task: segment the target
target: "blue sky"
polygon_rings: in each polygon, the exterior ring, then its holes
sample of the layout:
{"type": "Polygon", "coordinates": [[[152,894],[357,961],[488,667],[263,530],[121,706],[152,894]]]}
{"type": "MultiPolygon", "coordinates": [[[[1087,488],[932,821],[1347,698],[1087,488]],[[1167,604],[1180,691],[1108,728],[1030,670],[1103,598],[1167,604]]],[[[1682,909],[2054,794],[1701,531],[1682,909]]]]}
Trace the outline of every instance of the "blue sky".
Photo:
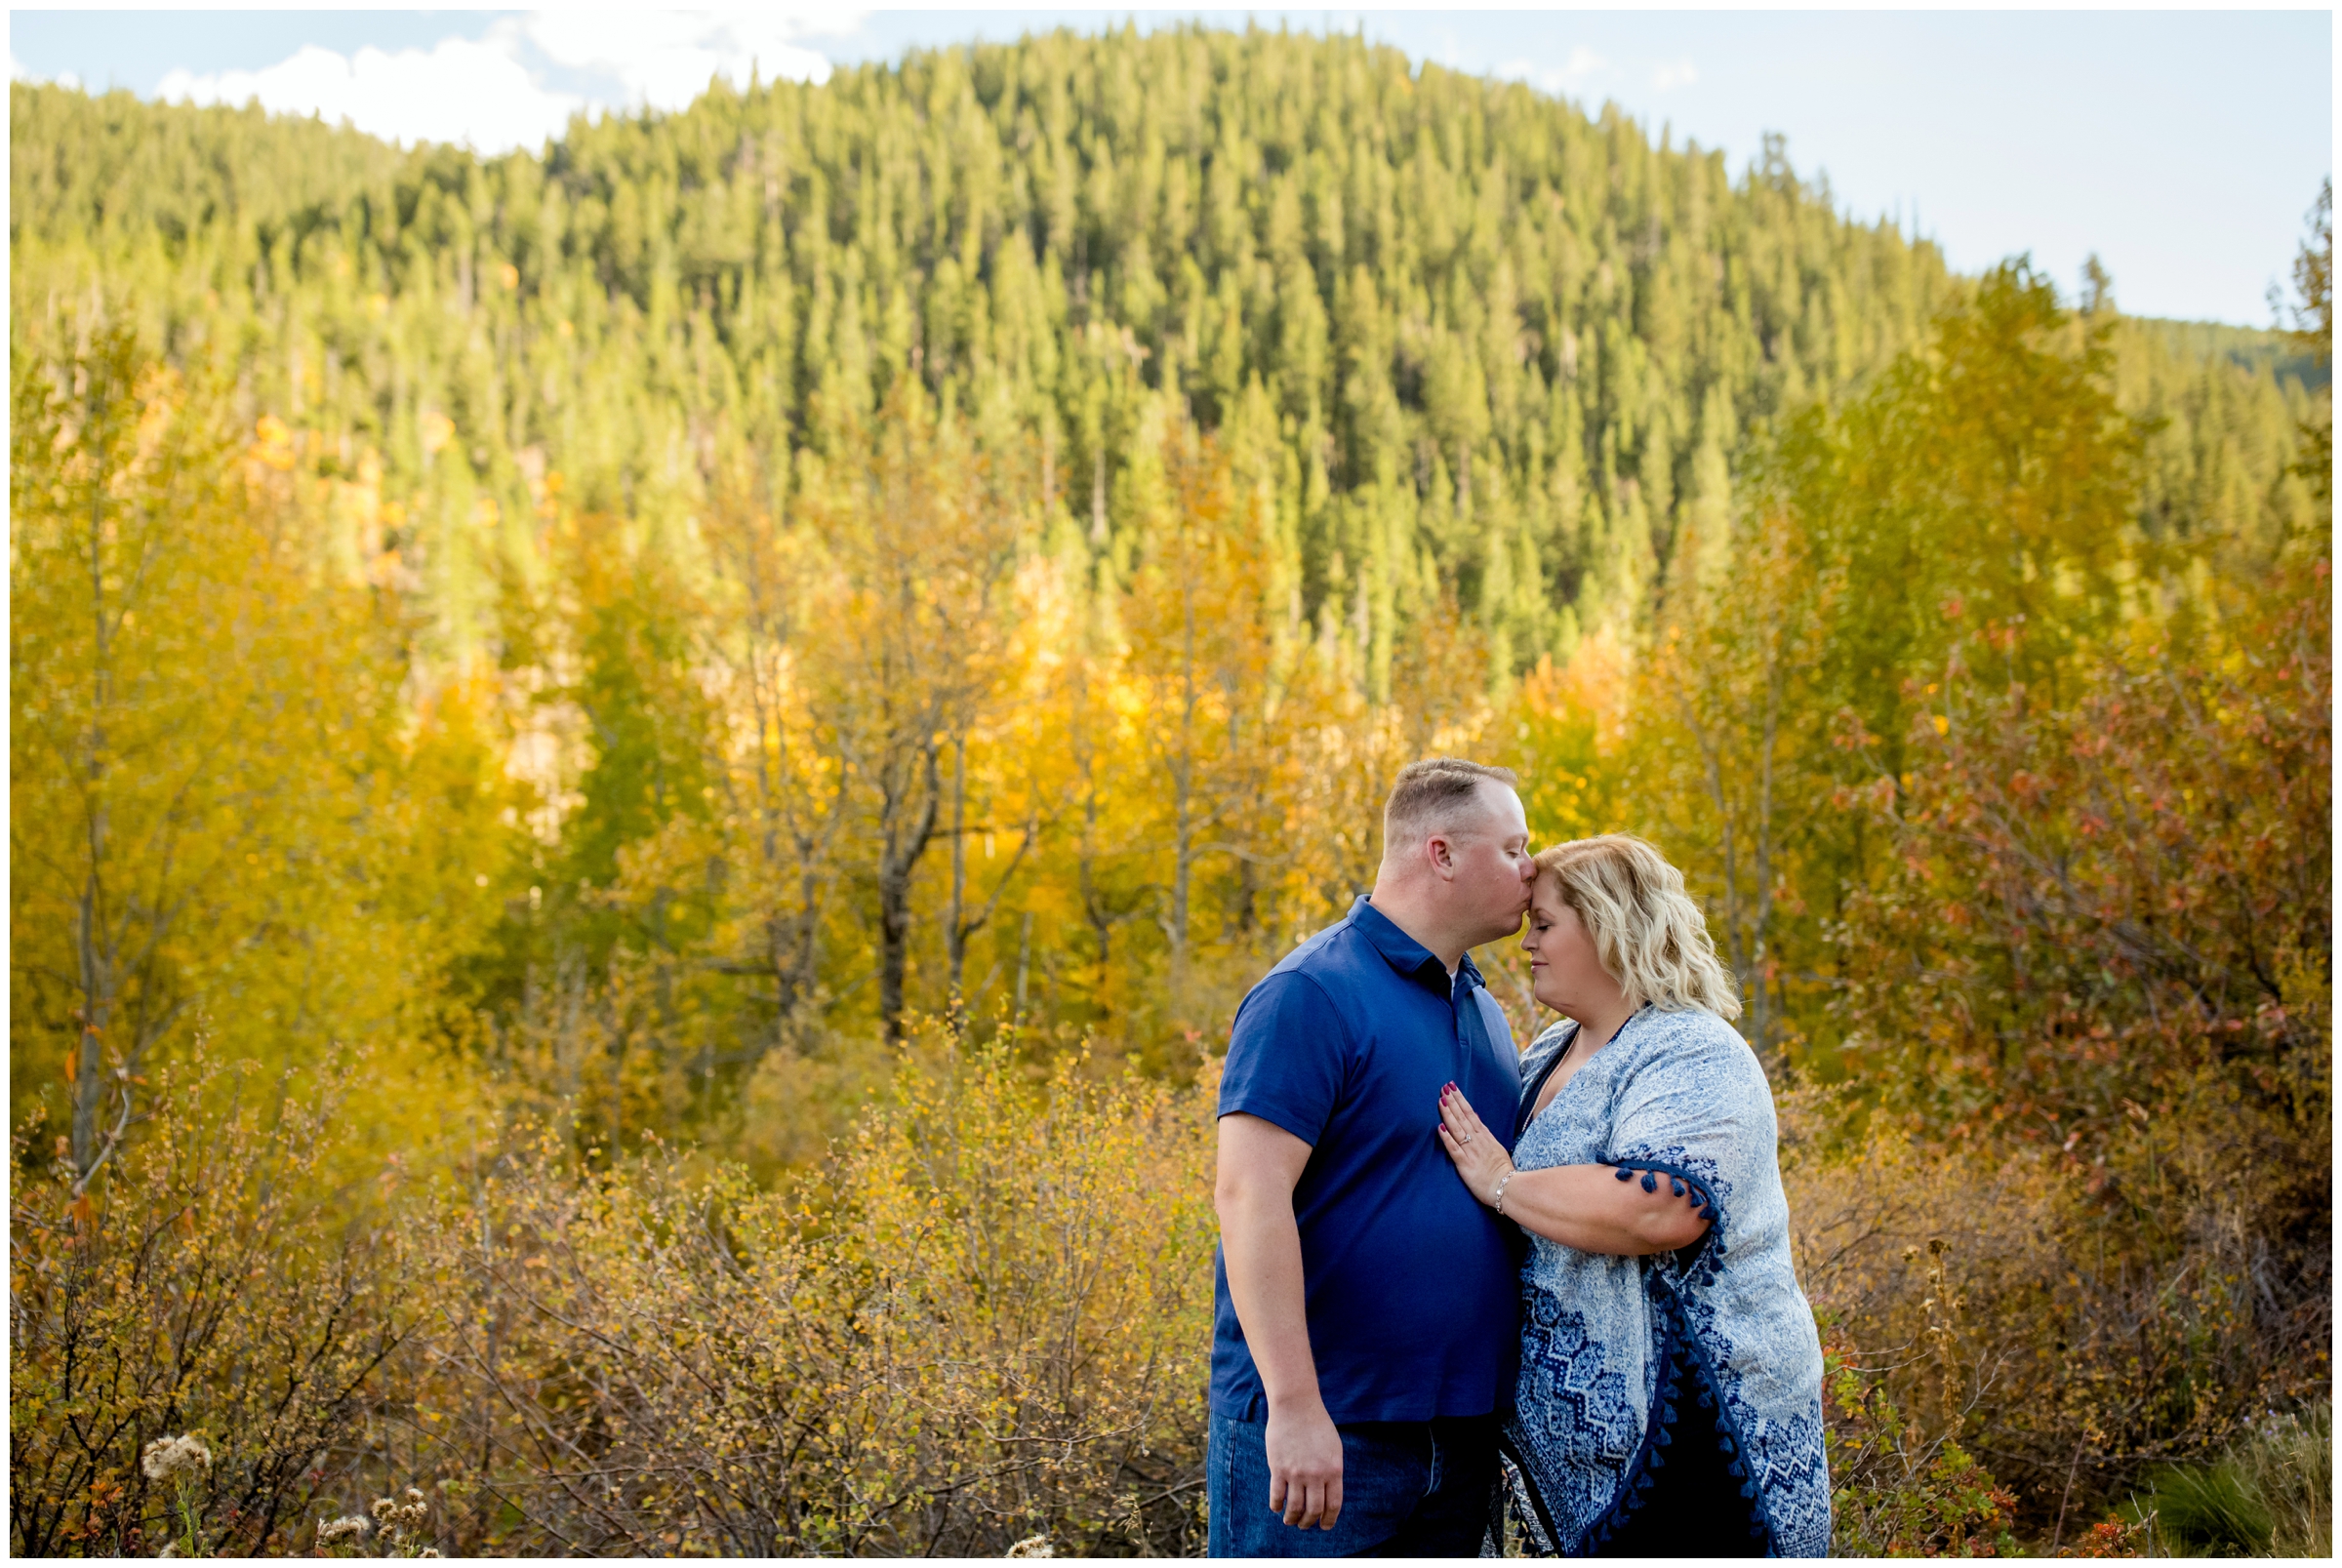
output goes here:
{"type": "Polygon", "coordinates": [[[896,58],[907,48],[1135,20],[1142,29],[1186,20],[1354,30],[1453,68],[1517,78],[1595,111],[1609,100],[1656,132],[1723,149],[1737,172],[1777,130],[1801,173],[1826,172],[1839,207],[1865,217],[1890,215],[1936,239],[1962,270],[2024,250],[2071,290],[2092,251],[2110,267],[2120,305],[2132,312],[2268,325],[2267,289],[2286,277],[2307,209],[2332,165],[2333,37],[2330,11],[1953,12],[867,10],[797,5],[745,12],[571,9],[547,12],[17,11],[9,16],[11,73],[199,101],[259,99],[273,108],[342,117],[385,137],[464,141],[485,150],[539,144],[581,109],[681,105],[717,71],[824,79],[831,65],[896,58]]]}

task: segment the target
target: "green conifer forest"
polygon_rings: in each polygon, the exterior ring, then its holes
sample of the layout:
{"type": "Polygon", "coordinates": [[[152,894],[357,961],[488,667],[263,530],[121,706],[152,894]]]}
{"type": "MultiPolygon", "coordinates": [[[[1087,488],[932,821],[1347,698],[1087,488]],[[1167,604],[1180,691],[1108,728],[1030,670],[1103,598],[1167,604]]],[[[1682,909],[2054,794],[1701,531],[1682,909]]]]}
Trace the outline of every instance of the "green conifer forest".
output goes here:
{"type": "MultiPolygon", "coordinates": [[[[447,636],[465,648],[487,633],[494,566],[538,561],[530,525],[552,472],[573,503],[681,530],[730,464],[747,464],[768,495],[787,492],[789,453],[907,372],[973,417],[1039,444],[1052,512],[1103,540],[1130,530],[1129,453],[1152,400],[1166,396],[1256,457],[1274,498],[1275,567],[1299,586],[1299,619],[1361,615],[1383,683],[1392,640],[1444,590],[1486,628],[1496,664],[1517,672],[1647,595],[1686,520],[1719,512],[1750,436],[1800,402],[1841,394],[1909,346],[1960,288],[1931,244],[1840,217],[1776,147],[1750,171],[1695,147],[1655,146],[1642,127],[1346,40],[1199,31],[1043,38],[847,70],[826,87],[715,88],[685,114],[583,123],[543,156],[398,150],[325,126],[35,88],[13,94],[13,300],[28,342],[85,292],[119,295],[162,352],[227,355],[246,398],[297,425],[338,464],[378,463],[392,539],[333,542],[345,556],[385,546],[424,557],[447,636]]],[[[2144,326],[2125,335],[2124,402],[2169,420],[2149,506],[2172,525],[2241,504],[2265,528],[2302,503],[2274,492],[2305,368],[2260,345],[2144,326]]]]}

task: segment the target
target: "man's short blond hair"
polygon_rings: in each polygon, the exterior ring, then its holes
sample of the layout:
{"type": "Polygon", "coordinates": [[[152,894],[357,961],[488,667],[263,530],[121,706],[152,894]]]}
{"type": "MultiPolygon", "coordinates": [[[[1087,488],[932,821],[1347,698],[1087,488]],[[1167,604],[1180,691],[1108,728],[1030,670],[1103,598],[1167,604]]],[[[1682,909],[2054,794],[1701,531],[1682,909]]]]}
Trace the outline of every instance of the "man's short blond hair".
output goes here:
{"type": "Polygon", "coordinates": [[[1628,834],[1610,834],[1553,845],[1535,856],[1540,877],[1554,876],[1561,899],[1585,924],[1602,968],[1635,1004],[1650,1003],[1667,1012],[1703,1008],[1730,1021],[1743,1011],[1738,984],[1716,955],[1700,907],[1689,896],[1681,873],[1650,843],[1628,834]]]}
{"type": "Polygon", "coordinates": [[[1493,783],[1513,789],[1518,779],[1512,770],[1450,757],[1435,757],[1415,761],[1403,767],[1386,803],[1384,825],[1386,856],[1395,847],[1411,844],[1436,831],[1452,827],[1470,813],[1481,784],[1493,783]]]}

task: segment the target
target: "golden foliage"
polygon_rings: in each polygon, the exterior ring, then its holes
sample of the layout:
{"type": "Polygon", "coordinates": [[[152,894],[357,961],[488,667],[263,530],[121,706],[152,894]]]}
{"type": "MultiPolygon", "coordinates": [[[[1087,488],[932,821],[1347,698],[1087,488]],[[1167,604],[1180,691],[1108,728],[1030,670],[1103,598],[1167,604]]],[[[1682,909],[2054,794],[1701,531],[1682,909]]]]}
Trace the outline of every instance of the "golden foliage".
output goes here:
{"type": "MultiPolygon", "coordinates": [[[[452,679],[419,701],[404,700],[397,627],[359,590],[318,580],[284,530],[266,428],[252,460],[225,422],[220,387],[148,363],[127,333],[99,326],[65,364],[19,363],[14,398],[11,584],[11,1085],[18,1105],[47,1105],[64,1131],[77,1175],[94,1171],[124,1135],[120,1093],[208,1017],[222,1053],[279,1065],[319,1062],[332,1041],[409,1039],[436,1012],[442,965],[482,934],[494,912],[469,886],[503,857],[492,814],[504,797],[473,685],[452,679]]],[[[464,1073],[442,1057],[403,1050],[381,1060],[413,1092],[392,1095],[384,1144],[419,1155],[432,1146],[437,1122],[403,1110],[464,1094],[464,1073]]]]}

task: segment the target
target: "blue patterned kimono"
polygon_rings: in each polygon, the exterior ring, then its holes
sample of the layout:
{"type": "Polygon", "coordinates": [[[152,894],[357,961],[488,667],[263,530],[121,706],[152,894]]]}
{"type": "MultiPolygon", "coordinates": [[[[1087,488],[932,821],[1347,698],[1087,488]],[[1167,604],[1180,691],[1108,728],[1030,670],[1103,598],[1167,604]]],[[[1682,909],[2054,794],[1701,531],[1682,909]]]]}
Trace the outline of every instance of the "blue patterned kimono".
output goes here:
{"type": "MultiPolygon", "coordinates": [[[[1518,1170],[1602,1164],[1654,1191],[1660,1182],[1699,1203],[1713,1222],[1707,1234],[1679,1252],[1637,1258],[1588,1254],[1535,1235],[1523,1275],[1523,1356],[1507,1445],[1530,1548],[1566,1555],[1826,1555],[1830,1547],[1831,1500],[1822,1430],[1822,1357],[1813,1315],[1793,1272],[1787,1208],[1776,1154],[1777,1125],[1769,1088],[1753,1051],[1723,1020],[1703,1009],[1668,1012],[1646,1005],[1571,1077],[1520,1135],[1514,1156],[1518,1170]]],[[[1543,1033],[1523,1057],[1523,1117],[1578,1027],[1567,1020],[1543,1033]]]]}

